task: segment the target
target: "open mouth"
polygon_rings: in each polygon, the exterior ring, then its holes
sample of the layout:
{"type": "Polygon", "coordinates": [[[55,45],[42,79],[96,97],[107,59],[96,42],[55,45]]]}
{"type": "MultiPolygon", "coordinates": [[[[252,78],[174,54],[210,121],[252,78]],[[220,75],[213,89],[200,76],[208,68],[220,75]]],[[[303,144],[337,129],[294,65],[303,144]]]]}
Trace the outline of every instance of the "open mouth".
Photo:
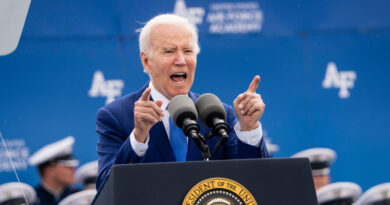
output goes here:
{"type": "Polygon", "coordinates": [[[187,76],[187,74],[185,73],[176,73],[172,75],[171,74],[170,78],[172,81],[177,82],[184,82],[187,76]]]}

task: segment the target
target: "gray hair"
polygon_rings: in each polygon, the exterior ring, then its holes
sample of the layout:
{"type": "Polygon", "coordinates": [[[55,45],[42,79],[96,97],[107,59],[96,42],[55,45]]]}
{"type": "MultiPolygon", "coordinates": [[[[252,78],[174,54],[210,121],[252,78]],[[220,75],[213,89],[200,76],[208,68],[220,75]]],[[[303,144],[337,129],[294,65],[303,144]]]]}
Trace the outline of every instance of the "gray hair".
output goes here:
{"type": "Polygon", "coordinates": [[[175,25],[180,24],[186,26],[191,31],[194,42],[194,51],[196,55],[200,52],[200,48],[198,42],[198,35],[196,26],[188,21],[186,18],[172,14],[163,14],[156,16],[147,22],[144,26],[136,31],[140,32],[139,39],[139,46],[140,52],[144,52],[149,58],[151,58],[153,54],[151,46],[151,39],[150,39],[152,27],[156,25],[167,24],[171,24],[175,25]]]}

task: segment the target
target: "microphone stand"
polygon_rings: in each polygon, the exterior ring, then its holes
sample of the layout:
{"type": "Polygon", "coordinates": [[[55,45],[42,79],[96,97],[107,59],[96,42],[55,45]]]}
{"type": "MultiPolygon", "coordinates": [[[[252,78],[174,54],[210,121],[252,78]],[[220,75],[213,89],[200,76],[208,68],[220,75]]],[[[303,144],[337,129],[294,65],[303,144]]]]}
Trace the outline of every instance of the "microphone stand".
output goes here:
{"type": "Polygon", "coordinates": [[[206,135],[206,140],[211,138],[215,135],[216,136],[220,136],[221,138],[217,143],[213,151],[213,159],[219,150],[219,149],[223,147],[225,143],[229,136],[228,133],[228,127],[227,123],[223,120],[218,118],[214,118],[213,121],[214,126],[211,132],[206,135]]]}
{"type": "Polygon", "coordinates": [[[200,130],[198,125],[195,121],[188,118],[185,118],[183,122],[182,128],[187,137],[191,137],[191,138],[199,148],[200,149],[202,153],[202,157],[204,161],[209,161],[210,157],[210,151],[208,146],[204,137],[199,131],[200,130]]]}
{"type": "Polygon", "coordinates": [[[199,147],[202,153],[202,157],[204,161],[209,161],[210,157],[211,157],[210,154],[209,146],[206,143],[205,139],[202,134],[193,132],[194,133],[191,133],[190,137],[194,140],[195,144],[199,147]]]}

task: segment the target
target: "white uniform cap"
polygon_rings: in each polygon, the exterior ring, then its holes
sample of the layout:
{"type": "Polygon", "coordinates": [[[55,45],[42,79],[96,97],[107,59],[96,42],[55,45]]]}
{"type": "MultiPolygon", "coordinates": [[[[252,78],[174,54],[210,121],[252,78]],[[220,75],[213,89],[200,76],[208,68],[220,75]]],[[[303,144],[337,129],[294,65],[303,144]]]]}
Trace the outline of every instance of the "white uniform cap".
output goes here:
{"type": "Polygon", "coordinates": [[[384,183],[375,186],[371,188],[365,192],[363,194],[358,200],[356,203],[356,205],[362,205],[381,204],[390,204],[390,183],[384,183]]]}
{"type": "Polygon", "coordinates": [[[75,175],[75,177],[76,181],[85,186],[93,185],[93,187],[96,183],[96,181],[98,173],[98,162],[97,160],[85,164],[76,170],[75,175]]]}
{"type": "Polygon", "coordinates": [[[317,196],[319,204],[320,205],[324,203],[328,203],[333,202],[332,204],[337,204],[336,202],[340,203],[340,204],[349,202],[351,204],[359,197],[362,192],[362,191],[361,187],[357,184],[349,182],[336,182],[338,183],[334,183],[326,185],[317,190],[317,196]]]}
{"type": "Polygon", "coordinates": [[[63,139],[47,145],[40,149],[32,155],[29,159],[29,163],[32,165],[39,165],[51,162],[57,162],[65,166],[75,167],[78,166],[78,160],[77,160],[72,157],[73,145],[75,140],[73,136],[69,136],[63,139]]]}
{"type": "Polygon", "coordinates": [[[326,148],[310,148],[297,153],[292,156],[294,158],[309,158],[311,164],[312,172],[314,176],[319,175],[326,175],[330,173],[330,168],[329,168],[336,158],[336,153],[332,149],[326,148]]]}
{"type": "Polygon", "coordinates": [[[35,202],[36,198],[36,193],[34,189],[29,185],[24,183],[12,182],[0,185],[0,203],[3,203],[12,201],[16,202],[25,203],[25,198],[29,204],[31,204],[35,202]]]}
{"type": "Polygon", "coordinates": [[[96,190],[84,190],[70,195],[60,201],[58,205],[90,205],[94,198],[97,192],[96,190]]]}
{"type": "Polygon", "coordinates": [[[265,143],[269,154],[271,156],[277,152],[279,151],[279,146],[276,144],[272,144],[271,139],[269,138],[263,138],[265,139],[265,143]]]}

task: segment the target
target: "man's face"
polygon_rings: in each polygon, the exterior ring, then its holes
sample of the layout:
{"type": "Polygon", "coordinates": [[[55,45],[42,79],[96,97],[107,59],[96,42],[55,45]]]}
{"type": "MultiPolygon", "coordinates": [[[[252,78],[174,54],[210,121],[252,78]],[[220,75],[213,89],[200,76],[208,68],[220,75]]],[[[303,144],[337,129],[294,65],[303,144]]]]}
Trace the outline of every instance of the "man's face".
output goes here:
{"type": "Polygon", "coordinates": [[[142,61],[145,71],[149,73],[151,80],[155,88],[166,97],[170,99],[179,94],[187,94],[189,91],[193,83],[195,72],[197,56],[194,50],[195,44],[191,31],[186,27],[182,25],[172,25],[165,24],[154,26],[151,31],[151,40],[152,56],[150,59],[143,51],[141,54],[142,61]]]}
{"type": "Polygon", "coordinates": [[[68,186],[74,184],[75,182],[74,174],[75,170],[75,167],[70,167],[64,166],[60,164],[55,164],[53,168],[53,170],[55,177],[54,177],[58,183],[64,185],[64,186],[68,186]]]}

